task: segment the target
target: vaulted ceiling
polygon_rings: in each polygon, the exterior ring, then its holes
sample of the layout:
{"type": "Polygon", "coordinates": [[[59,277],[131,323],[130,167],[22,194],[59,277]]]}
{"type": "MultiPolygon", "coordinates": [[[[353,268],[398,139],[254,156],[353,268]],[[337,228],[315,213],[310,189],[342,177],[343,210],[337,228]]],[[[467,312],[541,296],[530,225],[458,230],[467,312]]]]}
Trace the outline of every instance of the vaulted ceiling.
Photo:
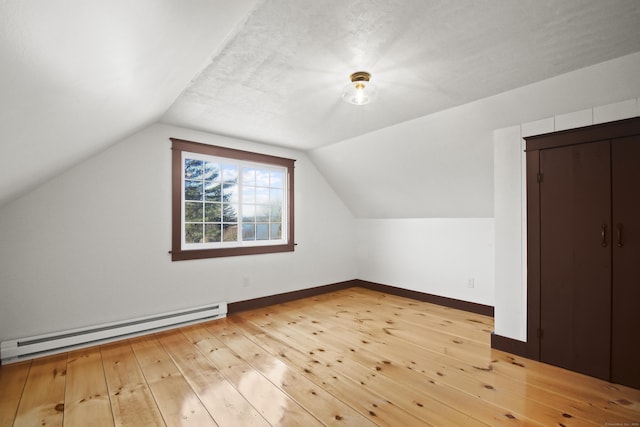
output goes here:
{"type": "Polygon", "coordinates": [[[90,0],[0,0],[0,152],[0,206],[68,167],[152,123],[161,122],[308,151],[587,66],[640,51],[640,2],[636,0],[452,0],[330,0],[318,1],[296,0],[115,0],[106,2],[90,0]],[[342,102],[339,96],[352,71],[368,70],[381,95],[375,103],[359,108],[342,102]]]}

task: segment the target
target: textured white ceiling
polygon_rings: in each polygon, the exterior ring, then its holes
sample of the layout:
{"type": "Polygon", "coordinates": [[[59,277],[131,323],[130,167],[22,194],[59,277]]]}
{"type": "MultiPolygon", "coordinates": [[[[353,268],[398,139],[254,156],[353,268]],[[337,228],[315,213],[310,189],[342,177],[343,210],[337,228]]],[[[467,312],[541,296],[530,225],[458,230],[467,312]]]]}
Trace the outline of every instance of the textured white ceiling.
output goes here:
{"type": "Polygon", "coordinates": [[[302,149],[311,149],[485,97],[640,50],[640,1],[636,0],[455,0],[324,0],[266,0],[255,9],[243,26],[204,70],[186,89],[161,119],[167,123],[302,149]],[[379,100],[363,107],[348,105],[339,99],[351,73],[360,70],[370,71],[379,89],[379,100]]]}

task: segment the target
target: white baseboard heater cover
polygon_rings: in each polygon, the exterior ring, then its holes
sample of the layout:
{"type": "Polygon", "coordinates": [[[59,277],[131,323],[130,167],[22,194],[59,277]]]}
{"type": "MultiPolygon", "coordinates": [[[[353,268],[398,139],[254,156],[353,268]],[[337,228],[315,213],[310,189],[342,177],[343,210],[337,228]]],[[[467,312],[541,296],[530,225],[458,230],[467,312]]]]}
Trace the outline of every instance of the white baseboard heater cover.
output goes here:
{"type": "Polygon", "coordinates": [[[2,364],[6,364],[38,357],[96,345],[174,328],[225,317],[227,313],[227,303],[218,303],[209,305],[116,322],[36,336],[0,342],[0,357],[2,364]]]}

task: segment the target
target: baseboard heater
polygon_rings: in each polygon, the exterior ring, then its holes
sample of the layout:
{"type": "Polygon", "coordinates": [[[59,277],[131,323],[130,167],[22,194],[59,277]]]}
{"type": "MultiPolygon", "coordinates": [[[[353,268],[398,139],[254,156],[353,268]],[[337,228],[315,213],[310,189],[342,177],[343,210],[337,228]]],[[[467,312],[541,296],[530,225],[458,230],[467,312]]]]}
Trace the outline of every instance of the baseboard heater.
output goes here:
{"type": "Polygon", "coordinates": [[[122,321],[30,337],[0,342],[0,357],[2,364],[6,364],[38,357],[96,345],[174,328],[225,317],[227,313],[227,303],[218,303],[212,305],[197,307],[179,311],[175,311],[122,321]]]}

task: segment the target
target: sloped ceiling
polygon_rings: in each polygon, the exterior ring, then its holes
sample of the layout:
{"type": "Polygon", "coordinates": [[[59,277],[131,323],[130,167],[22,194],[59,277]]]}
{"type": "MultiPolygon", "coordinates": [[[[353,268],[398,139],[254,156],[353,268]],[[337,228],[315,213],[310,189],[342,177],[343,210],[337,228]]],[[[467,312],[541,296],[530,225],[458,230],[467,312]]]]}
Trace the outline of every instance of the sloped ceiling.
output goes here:
{"type": "Polygon", "coordinates": [[[0,206],[63,170],[128,135],[158,120],[189,82],[222,48],[227,39],[255,5],[256,0],[108,0],[0,0],[0,175],[0,206]]]}
{"type": "Polygon", "coordinates": [[[113,0],[0,0],[0,150],[0,206],[64,169],[155,121],[305,150],[314,149],[596,63],[640,51],[640,2],[636,0],[455,0],[354,0],[350,1],[266,0],[113,0]],[[377,102],[360,108],[343,103],[339,95],[351,72],[363,69],[370,72],[381,93],[377,102]]]}

